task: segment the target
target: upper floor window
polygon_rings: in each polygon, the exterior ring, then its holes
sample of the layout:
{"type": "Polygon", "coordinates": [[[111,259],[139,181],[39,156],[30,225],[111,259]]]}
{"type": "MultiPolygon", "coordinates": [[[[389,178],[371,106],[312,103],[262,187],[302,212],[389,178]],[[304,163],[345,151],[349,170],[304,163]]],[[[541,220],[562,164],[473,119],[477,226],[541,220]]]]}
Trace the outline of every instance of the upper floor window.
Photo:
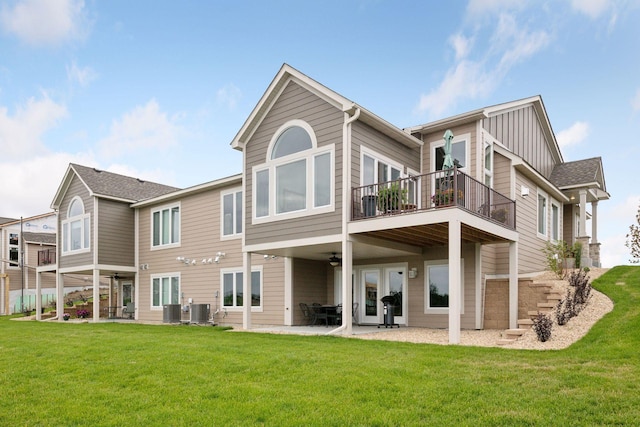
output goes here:
{"type": "Polygon", "coordinates": [[[227,237],[238,236],[242,234],[243,220],[242,211],[243,213],[243,191],[238,189],[221,194],[222,202],[222,236],[227,237]]]}
{"type": "Polygon", "coordinates": [[[152,212],[152,247],[164,247],[174,245],[178,245],[180,242],[180,205],[174,205],[176,206],[164,207],[152,212]]]}
{"type": "Polygon", "coordinates": [[[361,168],[361,181],[362,185],[372,185],[397,180],[401,178],[402,174],[402,166],[390,160],[363,147],[362,149],[361,168]]]}
{"type": "Polygon", "coordinates": [[[543,237],[547,237],[547,223],[548,213],[547,196],[538,189],[537,212],[537,232],[539,236],[543,237]]]}
{"type": "Polygon", "coordinates": [[[551,207],[551,239],[554,241],[560,241],[560,209],[557,203],[552,202],[551,207]]]}
{"type": "Polygon", "coordinates": [[[284,124],[274,135],[270,143],[265,164],[253,168],[253,180],[254,220],[282,219],[330,211],[333,207],[334,169],[334,144],[319,148],[313,130],[309,124],[301,120],[293,120],[284,124]]]}
{"type": "Polygon", "coordinates": [[[90,214],[86,213],[83,202],[80,197],[75,197],[71,202],[67,211],[67,218],[62,221],[62,254],[88,251],[90,247],[90,214]]]}
{"type": "Polygon", "coordinates": [[[9,233],[9,247],[8,245],[9,252],[9,262],[10,260],[9,267],[19,267],[19,233],[9,233]]]}
{"type": "Polygon", "coordinates": [[[484,184],[488,187],[493,188],[493,144],[489,141],[485,141],[484,146],[484,184]]]}
{"type": "MultiPolygon", "coordinates": [[[[462,135],[463,139],[460,137],[454,137],[452,144],[451,155],[454,165],[463,171],[467,169],[468,161],[468,154],[467,143],[468,139],[462,135]]],[[[439,171],[443,170],[444,158],[445,158],[444,141],[440,142],[442,143],[433,144],[433,171],[439,171]]]]}

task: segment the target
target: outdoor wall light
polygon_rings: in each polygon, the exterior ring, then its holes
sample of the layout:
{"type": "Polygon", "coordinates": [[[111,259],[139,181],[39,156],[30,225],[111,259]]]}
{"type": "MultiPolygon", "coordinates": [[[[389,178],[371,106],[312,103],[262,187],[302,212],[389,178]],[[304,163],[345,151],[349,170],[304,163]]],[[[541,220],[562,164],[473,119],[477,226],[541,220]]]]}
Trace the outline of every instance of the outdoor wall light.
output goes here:
{"type": "Polygon", "coordinates": [[[524,198],[528,197],[529,193],[529,188],[527,187],[521,187],[521,196],[524,198]]]}

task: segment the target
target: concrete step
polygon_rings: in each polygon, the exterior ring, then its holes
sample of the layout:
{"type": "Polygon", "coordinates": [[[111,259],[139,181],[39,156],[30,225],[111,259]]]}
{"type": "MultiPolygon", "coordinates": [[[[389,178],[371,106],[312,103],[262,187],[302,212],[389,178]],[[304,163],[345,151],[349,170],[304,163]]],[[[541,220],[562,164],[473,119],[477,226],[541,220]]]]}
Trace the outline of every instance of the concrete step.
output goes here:
{"type": "Polygon", "coordinates": [[[558,304],[551,302],[543,302],[541,303],[537,303],[537,307],[542,309],[546,308],[549,309],[553,309],[558,304]]]}
{"type": "Polygon", "coordinates": [[[530,318],[528,319],[518,319],[517,322],[519,328],[522,329],[529,329],[531,328],[533,324],[533,320],[530,318]]]}
{"type": "Polygon", "coordinates": [[[516,339],[522,336],[526,331],[526,329],[518,328],[516,329],[507,329],[504,333],[504,337],[508,339],[514,338],[516,339]]]}
{"type": "Polygon", "coordinates": [[[551,313],[551,310],[546,308],[541,308],[541,309],[534,311],[528,311],[527,314],[533,318],[534,318],[539,314],[537,313],[547,314],[551,313]]]}
{"type": "Polygon", "coordinates": [[[514,339],[502,338],[498,340],[497,340],[496,344],[499,345],[506,345],[514,343],[516,340],[514,339]]]}

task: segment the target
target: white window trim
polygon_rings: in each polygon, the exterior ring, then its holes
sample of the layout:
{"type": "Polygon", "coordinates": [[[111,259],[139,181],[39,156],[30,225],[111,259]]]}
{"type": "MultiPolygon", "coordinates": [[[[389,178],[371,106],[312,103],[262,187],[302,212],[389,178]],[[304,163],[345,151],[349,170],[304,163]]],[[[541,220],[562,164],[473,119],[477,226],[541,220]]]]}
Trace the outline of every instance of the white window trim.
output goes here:
{"type": "Polygon", "coordinates": [[[150,292],[149,297],[150,295],[150,311],[163,311],[162,294],[160,294],[160,306],[153,306],[153,279],[171,278],[176,277],[178,278],[178,295],[180,296],[182,291],[182,287],[181,272],[169,272],[167,273],[162,273],[154,274],[150,275],[149,283],[150,285],[150,292]]]}
{"type": "Polygon", "coordinates": [[[335,211],[335,144],[318,147],[315,134],[309,124],[301,120],[295,119],[285,123],[275,132],[268,146],[266,163],[252,167],[252,207],[251,220],[252,224],[258,224],[303,217],[335,211]],[[276,167],[292,163],[301,160],[306,160],[306,203],[305,208],[295,211],[283,213],[276,213],[276,167]],[[299,153],[295,153],[272,160],[271,156],[275,143],[282,132],[293,126],[299,126],[305,129],[310,135],[313,148],[299,153]],[[315,194],[315,158],[326,153],[330,153],[330,204],[314,208],[315,194]],[[269,200],[268,215],[256,217],[257,197],[256,173],[268,170],[269,186],[269,200]]]}
{"type": "Polygon", "coordinates": [[[490,181],[489,185],[490,189],[494,187],[494,171],[495,167],[494,160],[493,140],[485,140],[483,143],[482,159],[483,179],[482,184],[486,185],[485,180],[488,175],[490,181]],[[485,158],[485,154],[487,149],[487,146],[490,151],[490,164],[491,168],[490,170],[486,168],[485,158]]]}
{"type": "Polygon", "coordinates": [[[374,151],[367,147],[361,145],[360,156],[360,186],[364,186],[364,157],[365,155],[375,160],[374,172],[376,175],[378,170],[377,163],[382,162],[400,171],[400,178],[406,177],[404,167],[402,164],[374,151]]]}
{"type": "Polygon", "coordinates": [[[67,218],[61,222],[61,242],[62,246],[61,251],[61,256],[73,255],[90,252],[91,248],[91,221],[90,214],[86,212],[85,204],[81,197],[77,196],[74,196],[68,206],[66,214],[67,218]],[[82,229],[81,243],[84,244],[85,238],[85,234],[88,233],[88,247],[74,250],[69,249],[65,251],[64,248],[65,246],[63,240],[67,239],[67,248],[71,248],[71,233],[70,224],[76,221],[80,221],[82,229]],[[72,217],[68,217],[70,207],[77,199],[82,205],[84,214],[72,217]],[[85,227],[85,220],[89,218],[89,224],[88,231],[85,227]],[[67,225],[67,234],[64,233],[65,225],[67,225]]]}
{"type": "Polygon", "coordinates": [[[562,231],[561,227],[562,221],[562,211],[561,206],[555,199],[551,199],[551,204],[550,202],[551,207],[550,212],[549,210],[551,226],[549,230],[549,237],[551,241],[555,243],[562,239],[562,231]],[[556,226],[558,231],[558,235],[556,239],[554,239],[553,234],[553,225],[554,227],[553,218],[553,207],[556,207],[558,210],[558,215],[557,222],[556,226]]]}
{"type": "Polygon", "coordinates": [[[160,206],[156,207],[150,210],[149,216],[150,218],[150,251],[179,247],[181,246],[182,236],[182,227],[183,213],[181,205],[181,202],[160,206]],[[164,210],[170,210],[176,207],[179,209],[179,226],[180,230],[179,231],[178,242],[166,244],[160,244],[154,247],[153,240],[153,224],[153,217],[154,213],[163,211],[164,210]]]}
{"type": "MultiPolygon", "coordinates": [[[[227,312],[243,312],[243,307],[224,306],[224,274],[234,274],[234,278],[236,273],[244,273],[243,267],[230,267],[226,268],[220,269],[220,287],[219,292],[221,296],[220,301],[220,308],[224,308],[227,312]]],[[[252,272],[260,272],[260,306],[251,306],[251,312],[263,312],[264,302],[264,274],[262,265],[258,265],[256,266],[252,266],[252,272]]],[[[236,296],[234,295],[234,301],[236,296]]]]}
{"type": "Polygon", "coordinates": [[[245,203],[243,191],[242,187],[236,187],[220,192],[220,240],[227,240],[238,239],[242,237],[244,230],[245,223],[242,218],[242,232],[238,233],[236,231],[237,218],[236,217],[236,194],[241,192],[242,196],[243,207],[242,210],[243,218],[245,213],[244,205],[245,203]],[[229,194],[233,194],[233,233],[224,235],[224,197],[229,194]]]}
{"type": "MultiPolygon", "coordinates": [[[[464,141],[465,143],[465,167],[457,169],[469,175],[470,175],[470,158],[471,134],[469,133],[459,135],[455,136],[454,137],[451,142],[453,144],[464,141]]],[[[430,172],[436,172],[435,168],[436,156],[434,155],[435,149],[444,146],[444,141],[442,138],[439,140],[430,142],[429,146],[430,148],[429,156],[430,158],[430,172]]],[[[484,164],[484,156],[482,160],[484,164]]]]}
{"type": "MultiPolygon", "coordinates": [[[[424,262],[424,314],[449,314],[449,308],[431,308],[429,305],[429,279],[428,268],[432,266],[449,266],[449,259],[442,259],[440,260],[428,260],[424,262]]],[[[460,270],[461,286],[460,293],[461,297],[460,306],[460,314],[464,314],[465,289],[464,282],[465,284],[464,275],[464,258],[460,258],[460,270]]],[[[451,283],[449,283],[449,294],[450,296],[451,283]]]]}
{"type": "Polygon", "coordinates": [[[547,193],[538,188],[536,198],[536,233],[537,237],[545,240],[549,240],[549,221],[550,201],[547,193]],[[544,233],[540,233],[540,196],[543,196],[546,202],[545,204],[544,219],[545,222],[544,227],[544,233]]]}

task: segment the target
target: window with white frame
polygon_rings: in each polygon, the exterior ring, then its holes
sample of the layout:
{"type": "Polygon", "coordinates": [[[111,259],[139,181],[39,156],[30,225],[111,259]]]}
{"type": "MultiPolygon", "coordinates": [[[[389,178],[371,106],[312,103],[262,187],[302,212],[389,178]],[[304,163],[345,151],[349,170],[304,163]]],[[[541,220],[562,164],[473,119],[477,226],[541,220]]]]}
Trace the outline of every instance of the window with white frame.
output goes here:
{"type": "Polygon", "coordinates": [[[153,275],[151,279],[152,283],[151,290],[152,293],[151,298],[152,303],[151,308],[161,308],[166,304],[180,304],[180,275],[177,273],[170,273],[165,275],[153,275]]]}
{"type": "MultiPolygon", "coordinates": [[[[448,313],[449,307],[450,285],[448,260],[425,261],[425,313],[448,313]]],[[[462,258],[460,261],[460,281],[461,313],[464,313],[464,263],[462,258]]]]}
{"type": "Polygon", "coordinates": [[[180,206],[178,205],[168,207],[164,207],[151,211],[152,223],[152,247],[156,248],[172,246],[178,245],[180,242],[180,206]]]}
{"type": "Polygon", "coordinates": [[[243,225],[243,192],[239,189],[221,193],[221,197],[222,201],[221,206],[222,211],[221,213],[222,223],[221,225],[223,238],[235,237],[242,235],[243,225]]]}
{"type": "Polygon", "coordinates": [[[362,149],[361,164],[361,185],[373,185],[396,180],[402,177],[402,166],[374,152],[363,147],[362,149]]]}
{"type": "MultiPolygon", "coordinates": [[[[243,271],[240,269],[225,269],[221,271],[221,277],[223,301],[223,306],[230,308],[242,308],[244,303],[243,286],[243,271]]],[[[262,268],[254,268],[251,274],[251,307],[261,307],[262,299],[262,268]]]]}
{"type": "Polygon", "coordinates": [[[548,209],[548,205],[547,198],[546,194],[538,190],[537,207],[537,232],[539,236],[543,237],[547,237],[547,227],[548,209]]]}
{"type": "Polygon", "coordinates": [[[90,247],[90,214],[85,213],[84,205],[80,197],[74,197],[71,202],[67,211],[67,218],[62,223],[62,255],[89,251],[90,247]]]}
{"type": "MultiPolygon", "coordinates": [[[[458,167],[461,170],[466,171],[468,164],[468,157],[469,151],[467,146],[469,141],[468,134],[455,136],[452,141],[452,147],[451,154],[454,165],[458,167]]],[[[432,171],[439,171],[443,170],[444,158],[445,158],[444,141],[442,140],[431,144],[432,150],[432,171]]]]}
{"type": "Polygon", "coordinates": [[[9,233],[9,240],[8,244],[10,267],[19,267],[19,233],[9,233]]]}
{"type": "Polygon", "coordinates": [[[554,241],[560,241],[560,208],[558,204],[551,202],[551,239],[554,241]]]}
{"type": "Polygon", "coordinates": [[[322,148],[318,147],[315,134],[309,124],[301,120],[293,120],[286,123],[275,133],[269,146],[266,163],[253,168],[253,180],[254,220],[281,219],[331,211],[333,206],[334,194],[334,144],[322,148]]]}
{"type": "Polygon", "coordinates": [[[484,146],[484,184],[488,187],[493,188],[493,145],[491,141],[485,141],[484,146]]]}

